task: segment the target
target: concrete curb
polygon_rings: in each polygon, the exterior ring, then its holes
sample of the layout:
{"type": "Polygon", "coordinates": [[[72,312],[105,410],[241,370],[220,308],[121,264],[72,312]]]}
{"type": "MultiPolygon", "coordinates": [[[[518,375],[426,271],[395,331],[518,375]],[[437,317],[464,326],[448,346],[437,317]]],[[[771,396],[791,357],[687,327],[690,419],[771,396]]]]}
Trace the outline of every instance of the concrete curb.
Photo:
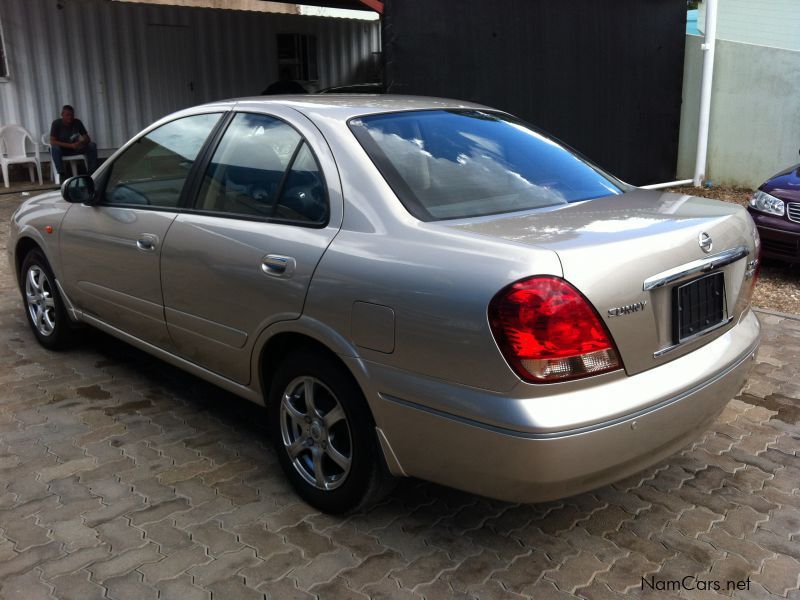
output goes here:
{"type": "Polygon", "coordinates": [[[23,193],[28,193],[32,195],[34,194],[47,192],[60,189],[60,186],[54,186],[49,186],[38,188],[23,189],[11,190],[5,190],[4,188],[0,188],[0,197],[7,196],[16,195],[20,195],[23,193]]]}

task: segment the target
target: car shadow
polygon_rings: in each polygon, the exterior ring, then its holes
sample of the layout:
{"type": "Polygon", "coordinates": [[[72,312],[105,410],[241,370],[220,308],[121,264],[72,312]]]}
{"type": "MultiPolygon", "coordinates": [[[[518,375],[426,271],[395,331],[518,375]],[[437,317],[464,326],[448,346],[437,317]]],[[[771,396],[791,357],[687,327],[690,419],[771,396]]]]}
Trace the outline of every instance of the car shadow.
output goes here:
{"type": "MultiPolygon", "coordinates": [[[[103,410],[110,416],[134,412],[171,397],[190,404],[240,434],[243,442],[258,444],[270,444],[266,407],[249,401],[157,358],[125,342],[94,328],[87,327],[82,329],[80,340],[73,350],[83,353],[95,353],[94,367],[113,374],[120,369],[136,374],[139,379],[137,386],[151,390],[145,393],[146,400],[127,402],[103,410]]],[[[380,505],[421,505],[420,498],[425,497],[430,502],[437,500],[462,506],[480,501],[496,509],[515,505],[482,497],[411,477],[398,478],[389,498],[371,510],[381,510],[380,505]]],[[[78,395],[85,400],[100,400],[108,398],[109,394],[101,384],[78,388],[78,395]]],[[[274,477],[284,477],[276,463],[274,477]]]]}

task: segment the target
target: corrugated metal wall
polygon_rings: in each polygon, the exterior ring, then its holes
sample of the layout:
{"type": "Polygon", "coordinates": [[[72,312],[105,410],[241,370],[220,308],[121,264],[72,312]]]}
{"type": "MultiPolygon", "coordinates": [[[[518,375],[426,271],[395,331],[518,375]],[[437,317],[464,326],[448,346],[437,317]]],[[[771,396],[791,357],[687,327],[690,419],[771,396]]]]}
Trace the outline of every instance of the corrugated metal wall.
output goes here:
{"type": "MultiPolygon", "coordinates": [[[[757,45],[800,51],[800,2],[796,0],[722,0],[719,4],[717,20],[717,30],[716,39],[721,40],[728,40],[757,45]]],[[[698,29],[702,35],[705,30],[706,2],[700,2],[698,9],[698,29]]]]}
{"type": "Polygon", "coordinates": [[[566,142],[615,175],[637,185],[673,180],[677,160],[686,15],[685,0],[573,0],[558,2],[547,0],[384,0],[384,84],[388,92],[451,97],[487,104],[519,116],[566,142]]]}
{"type": "Polygon", "coordinates": [[[377,22],[273,14],[119,3],[105,0],[67,0],[63,9],[58,9],[56,0],[0,0],[0,19],[6,39],[10,76],[9,81],[0,82],[0,125],[19,122],[38,137],[47,130],[65,102],[73,105],[100,149],[116,148],[163,113],[212,100],[257,94],[278,77],[276,33],[316,34],[319,46],[319,87],[365,81],[375,74],[376,52],[381,50],[380,27],[377,22]]]}

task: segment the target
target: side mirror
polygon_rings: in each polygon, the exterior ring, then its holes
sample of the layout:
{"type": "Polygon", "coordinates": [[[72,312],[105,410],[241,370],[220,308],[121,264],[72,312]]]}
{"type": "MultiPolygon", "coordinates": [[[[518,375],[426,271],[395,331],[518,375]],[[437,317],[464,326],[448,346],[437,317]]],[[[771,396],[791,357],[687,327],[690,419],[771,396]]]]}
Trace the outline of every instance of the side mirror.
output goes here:
{"type": "Polygon", "coordinates": [[[94,203],[96,199],[96,194],[94,181],[90,175],[79,175],[65,180],[61,188],[61,194],[64,200],[71,203],[81,203],[90,205],[94,203]]]}

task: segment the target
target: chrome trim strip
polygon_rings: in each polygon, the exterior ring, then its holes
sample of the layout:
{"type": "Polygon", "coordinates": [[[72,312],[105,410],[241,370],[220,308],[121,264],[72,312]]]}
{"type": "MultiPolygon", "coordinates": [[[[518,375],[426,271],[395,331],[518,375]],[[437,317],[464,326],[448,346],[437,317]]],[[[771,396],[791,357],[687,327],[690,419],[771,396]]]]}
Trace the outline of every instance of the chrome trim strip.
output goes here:
{"type": "Polygon", "coordinates": [[[679,343],[673,345],[654,352],[653,357],[658,358],[668,353],[693,341],[717,330],[727,325],[733,321],[734,317],[732,316],[727,319],[710,328],[706,329],[680,341],[679,343]]]}
{"type": "Polygon", "coordinates": [[[800,223],[800,203],[794,202],[790,202],[786,204],[786,214],[788,219],[796,223],[800,223]]]}
{"type": "Polygon", "coordinates": [[[643,290],[647,291],[668,285],[691,277],[699,273],[709,272],[715,269],[732,263],[748,255],[749,251],[746,246],[741,245],[706,258],[697,260],[660,273],[646,279],[643,284],[643,290]]]}

